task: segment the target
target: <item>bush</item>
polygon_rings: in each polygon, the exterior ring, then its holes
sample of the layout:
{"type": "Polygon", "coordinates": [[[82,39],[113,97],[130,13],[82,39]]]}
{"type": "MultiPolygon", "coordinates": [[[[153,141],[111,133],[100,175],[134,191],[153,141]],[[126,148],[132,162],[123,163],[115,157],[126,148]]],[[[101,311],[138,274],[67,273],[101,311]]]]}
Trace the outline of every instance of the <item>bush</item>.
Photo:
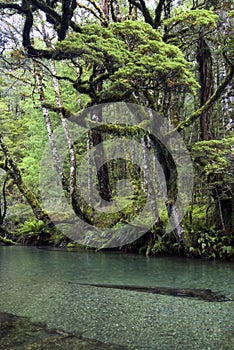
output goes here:
{"type": "Polygon", "coordinates": [[[18,232],[19,236],[18,240],[20,243],[34,245],[48,244],[51,236],[49,228],[45,225],[43,221],[34,219],[33,220],[29,220],[19,225],[18,232]]]}

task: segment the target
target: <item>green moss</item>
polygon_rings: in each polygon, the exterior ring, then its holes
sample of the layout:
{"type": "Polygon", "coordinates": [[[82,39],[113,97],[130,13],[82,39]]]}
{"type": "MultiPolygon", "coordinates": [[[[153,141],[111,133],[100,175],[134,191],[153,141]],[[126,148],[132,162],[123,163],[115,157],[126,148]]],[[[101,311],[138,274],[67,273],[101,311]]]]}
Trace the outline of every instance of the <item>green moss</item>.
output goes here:
{"type": "Polygon", "coordinates": [[[83,26],[82,33],[69,35],[65,40],[57,43],[56,50],[56,55],[59,57],[65,55],[71,57],[78,57],[84,68],[84,72],[77,85],[77,89],[81,91],[86,86],[85,91],[91,93],[93,88],[94,79],[91,72],[85,68],[91,65],[98,65],[104,68],[106,76],[104,80],[108,81],[107,88],[103,88],[101,94],[98,98],[110,98],[119,93],[137,88],[145,90],[145,85],[148,88],[158,88],[161,84],[165,89],[165,83],[168,89],[186,88],[194,94],[199,86],[190,70],[190,64],[185,60],[184,56],[178,47],[164,42],[160,34],[152,28],[149,24],[138,21],[126,21],[111,24],[106,28],[94,24],[83,26]]]}
{"type": "Polygon", "coordinates": [[[195,9],[195,10],[183,12],[177,15],[163,21],[164,25],[168,26],[170,25],[174,26],[183,23],[183,26],[187,25],[192,27],[193,28],[197,26],[208,27],[210,28],[215,27],[218,17],[213,11],[209,10],[203,10],[195,9]]]}
{"type": "Polygon", "coordinates": [[[11,239],[0,236],[0,244],[7,245],[16,245],[17,243],[12,240],[11,239]]]}

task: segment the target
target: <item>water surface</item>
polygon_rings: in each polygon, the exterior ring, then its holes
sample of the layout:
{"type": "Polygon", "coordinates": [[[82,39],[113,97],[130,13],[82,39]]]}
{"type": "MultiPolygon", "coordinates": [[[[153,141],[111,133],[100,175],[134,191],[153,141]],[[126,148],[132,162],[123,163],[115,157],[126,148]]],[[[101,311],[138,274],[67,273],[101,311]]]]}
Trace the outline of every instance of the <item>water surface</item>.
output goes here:
{"type": "Polygon", "coordinates": [[[196,288],[209,288],[234,299],[234,264],[185,259],[174,257],[167,257],[147,258],[143,256],[106,253],[53,251],[28,247],[0,247],[0,311],[8,312],[21,316],[30,316],[33,321],[45,322],[47,326],[72,332],[82,334],[86,337],[97,339],[101,341],[131,346],[134,350],[174,350],[191,349],[234,350],[234,302],[216,302],[212,303],[191,299],[112,289],[106,289],[89,286],[82,286],[78,283],[118,284],[196,288]]]}

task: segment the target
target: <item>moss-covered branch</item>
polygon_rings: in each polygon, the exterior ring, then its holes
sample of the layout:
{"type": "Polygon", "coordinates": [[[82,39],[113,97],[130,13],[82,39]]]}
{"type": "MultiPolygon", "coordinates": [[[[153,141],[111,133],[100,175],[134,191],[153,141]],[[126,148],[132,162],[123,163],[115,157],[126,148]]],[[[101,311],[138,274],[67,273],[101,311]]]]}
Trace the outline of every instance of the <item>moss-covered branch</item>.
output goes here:
{"type": "Polygon", "coordinates": [[[61,106],[56,106],[46,102],[43,103],[43,107],[44,107],[54,112],[58,113],[62,113],[64,118],[76,117],[75,116],[68,108],[67,108],[63,106],[59,107],[61,106]]]}
{"type": "Polygon", "coordinates": [[[105,17],[103,16],[105,15],[100,15],[100,11],[98,15],[97,12],[92,8],[78,2],[78,4],[77,2],[78,7],[82,8],[88,11],[93,15],[102,23],[106,26],[108,23],[105,17]]]}
{"type": "Polygon", "coordinates": [[[5,169],[14,181],[14,182],[31,207],[35,216],[38,220],[42,220],[47,226],[53,229],[55,228],[55,227],[48,214],[40,205],[38,201],[33,192],[28,189],[23,180],[22,177],[21,173],[18,167],[11,157],[0,133],[0,146],[4,155],[7,160],[7,165],[6,163],[5,169]]]}
{"type": "Polygon", "coordinates": [[[171,136],[174,132],[179,132],[183,131],[186,127],[190,126],[193,122],[199,118],[200,118],[203,113],[208,111],[221,96],[226,87],[227,87],[233,78],[234,74],[234,65],[232,65],[228,73],[221,83],[212,95],[202,107],[201,107],[196,111],[189,117],[180,123],[178,125],[173,131],[168,133],[167,136],[171,136]]]}
{"type": "Polygon", "coordinates": [[[1,229],[0,231],[0,246],[1,244],[6,245],[16,245],[17,243],[13,241],[12,240],[1,236],[1,229]]]}

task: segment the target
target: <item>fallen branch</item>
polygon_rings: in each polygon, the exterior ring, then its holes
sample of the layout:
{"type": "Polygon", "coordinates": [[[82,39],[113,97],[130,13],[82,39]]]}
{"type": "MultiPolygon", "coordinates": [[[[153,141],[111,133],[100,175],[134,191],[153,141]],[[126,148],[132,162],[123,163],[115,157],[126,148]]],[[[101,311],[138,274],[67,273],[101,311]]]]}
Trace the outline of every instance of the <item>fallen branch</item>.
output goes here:
{"type": "Polygon", "coordinates": [[[162,287],[133,286],[125,285],[120,285],[98,284],[92,284],[80,283],[80,285],[92,286],[96,287],[105,288],[111,288],[115,289],[128,290],[132,291],[149,293],[167,295],[181,297],[186,297],[195,298],[201,300],[213,302],[217,302],[232,301],[232,299],[230,299],[225,296],[212,291],[213,290],[207,289],[185,288],[162,287]]]}

